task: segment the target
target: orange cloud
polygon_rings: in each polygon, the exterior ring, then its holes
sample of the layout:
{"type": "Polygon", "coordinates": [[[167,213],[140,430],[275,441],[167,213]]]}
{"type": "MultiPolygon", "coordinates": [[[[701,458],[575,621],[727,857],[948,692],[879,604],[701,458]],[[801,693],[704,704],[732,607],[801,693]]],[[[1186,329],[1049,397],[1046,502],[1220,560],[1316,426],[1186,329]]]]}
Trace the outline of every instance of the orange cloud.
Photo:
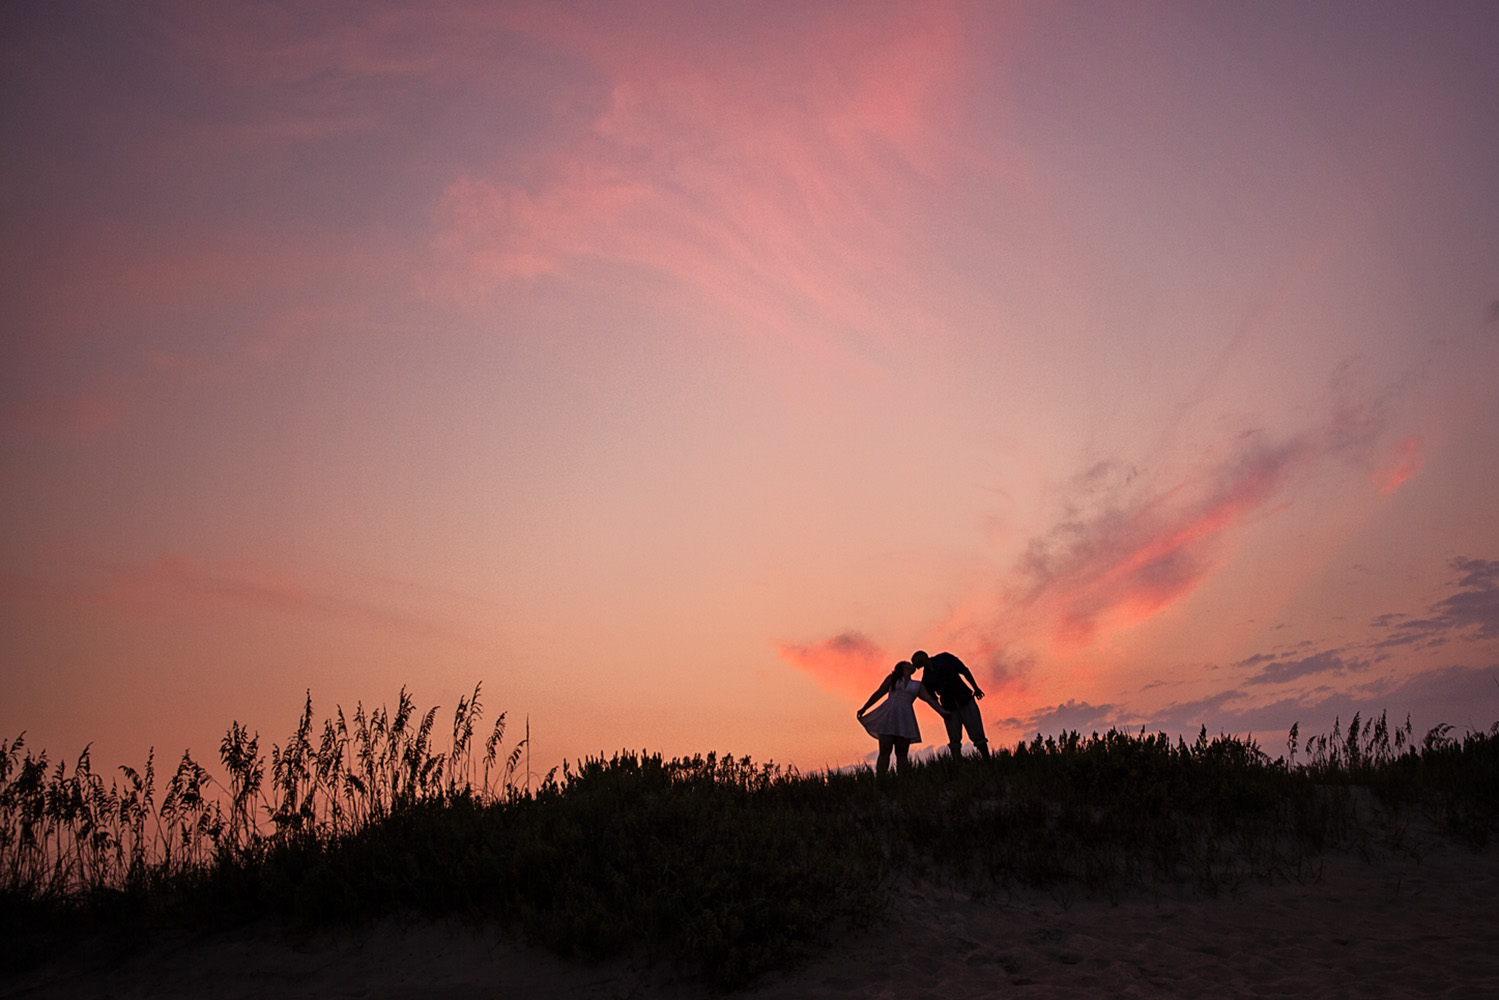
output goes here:
{"type": "MultiPolygon", "coordinates": [[[[1020,597],[1050,641],[1063,647],[1089,643],[1102,626],[1126,627],[1140,623],[1193,592],[1222,560],[1227,533],[1262,509],[1309,456],[1309,446],[1301,440],[1275,445],[1256,434],[1240,439],[1240,451],[1214,471],[1164,490],[1133,499],[1114,499],[1090,515],[1067,519],[1030,545],[1020,567],[1032,581],[1020,597]]],[[[1093,479],[1109,474],[1107,467],[1090,472],[1093,479]]]]}
{"type": "MultiPolygon", "coordinates": [[[[1162,490],[1139,484],[1136,476],[1107,463],[1096,466],[1073,483],[1075,495],[1094,497],[1088,510],[1071,507],[1067,516],[1028,546],[1016,569],[1016,581],[962,596],[946,619],[930,628],[918,642],[930,648],[951,648],[982,676],[986,687],[1023,699],[1038,654],[1059,661],[1094,641],[1102,631],[1135,627],[1193,593],[1226,559],[1232,532],[1269,508],[1293,477],[1316,453],[1315,438],[1303,437],[1276,444],[1259,432],[1239,437],[1234,451],[1217,465],[1162,490]]],[[[814,677],[826,689],[858,697],[866,696],[894,659],[858,632],[847,632],[815,644],[778,646],[782,660],[814,677]]]]}
{"type": "MultiPolygon", "coordinates": [[[[1285,506],[1296,484],[1321,465],[1337,458],[1362,467],[1384,423],[1378,400],[1361,402],[1339,396],[1321,424],[1282,440],[1258,430],[1241,433],[1209,460],[1163,484],[1118,463],[1102,462],[1075,478],[1064,491],[1062,515],[1024,548],[1011,573],[954,596],[949,614],[910,640],[919,645],[952,649],[991,685],[1024,702],[1034,671],[1062,667],[1074,673],[1091,669],[1089,648],[1112,632],[1134,628],[1191,596],[1229,560],[1236,532],[1285,506]]],[[[782,658],[846,692],[862,694],[844,680],[862,664],[848,653],[864,648],[847,634],[809,647],[782,647],[782,658]]],[[[1419,456],[1419,441],[1400,444],[1403,462],[1419,456]]]]}
{"type": "Polygon", "coordinates": [[[826,690],[862,699],[876,688],[894,663],[893,658],[871,640],[857,632],[846,632],[833,637],[806,645],[781,644],[777,646],[778,655],[787,664],[809,675],[826,690]]]}

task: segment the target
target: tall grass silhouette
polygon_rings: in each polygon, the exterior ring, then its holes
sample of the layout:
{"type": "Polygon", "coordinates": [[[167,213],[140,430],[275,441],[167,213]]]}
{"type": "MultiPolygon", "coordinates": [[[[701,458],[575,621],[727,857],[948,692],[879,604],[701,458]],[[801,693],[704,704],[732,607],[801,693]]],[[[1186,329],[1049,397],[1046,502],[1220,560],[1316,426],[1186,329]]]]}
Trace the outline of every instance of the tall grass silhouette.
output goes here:
{"type": "Polygon", "coordinates": [[[310,691],[295,730],[285,743],[271,745],[268,772],[258,736],[235,720],[219,744],[222,782],[185,752],[165,787],[158,790],[154,749],[142,769],[124,765],[110,778],[93,770],[89,746],[72,766],[29,751],[23,735],[0,743],[0,892],[35,899],[75,899],[102,891],[123,891],[163,885],[211,866],[258,857],[275,848],[298,842],[332,843],[406,807],[463,796],[497,800],[515,796],[514,778],[524,740],[500,760],[507,717],[499,715],[477,761],[472,753],[475,730],[482,714],[479,685],[458,702],[447,751],[438,752],[432,738],[438,708],[419,713],[404,687],[393,710],[356,707],[350,724],[341,706],[315,730],[310,691]]]}
{"type": "Polygon", "coordinates": [[[503,713],[480,745],[481,691],[459,700],[444,747],[434,740],[438,708],[419,711],[403,688],[393,709],[342,711],[315,725],[310,693],[291,737],[263,752],[259,735],[234,721],[219,745],[220,780],[185,753],[160,791],[153,752],[141,771],[126,766],[109,779],[93,770],[87,748],[71,768],[27,749],[23,736],[0,744],[0,926],[11,953],[64,938],[82,920],[161,920],[215,926],[272,916],[313,926],[397,914],[455,915],[500,921],[559,954],[591,959],[636,949],[686,962],[723,988],[788,961],[844,926],[875,919],[900,878],[952,879],[977,892],[1036,887],[1114,895],[1131,886],[1169,882],[1212,893],[1252,880],[1315,878],[1319,852],[1368,836],[1369,802],[1388,813],[1427,811],[1454,837],[1480,848],[1499,824],[1499,726],[1457,738],[1443,725],[1416,740],[1410,726],[1355,719],[1303,743],[1293,726],[1284,756],[1271,759],[1253,739],[1200,734],[1193,743],[1161,734],[1064,732],[996,751],[992,760],[938,758],[883,780],[866,768],[816,774],[718,753],[671,759],[632,750],[561,765],[533,787],[516,779],[526,740],[506,748],[503,713]]]}

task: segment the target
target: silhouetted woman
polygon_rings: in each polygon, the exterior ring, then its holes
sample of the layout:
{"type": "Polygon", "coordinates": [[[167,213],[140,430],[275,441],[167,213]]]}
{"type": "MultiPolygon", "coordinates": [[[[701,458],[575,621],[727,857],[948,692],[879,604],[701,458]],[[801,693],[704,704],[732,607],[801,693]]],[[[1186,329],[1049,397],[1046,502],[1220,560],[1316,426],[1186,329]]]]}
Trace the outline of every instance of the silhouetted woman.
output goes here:
{"type": "Polygon", "coordinates": [[[912,679],[913,665],[908,661],[900,661],[855,716],[879,743],[877,772],[881,777],[887,773],[891,751],[895,752],[899,772],[908,768],[908,751],[912,743],[921,739],[914,709],[914,700],[919,697],[945,718],[949,715],[920,682],[912,679]],[[886,700],[872,711],[868,709],[883,696],[886,700]]]}

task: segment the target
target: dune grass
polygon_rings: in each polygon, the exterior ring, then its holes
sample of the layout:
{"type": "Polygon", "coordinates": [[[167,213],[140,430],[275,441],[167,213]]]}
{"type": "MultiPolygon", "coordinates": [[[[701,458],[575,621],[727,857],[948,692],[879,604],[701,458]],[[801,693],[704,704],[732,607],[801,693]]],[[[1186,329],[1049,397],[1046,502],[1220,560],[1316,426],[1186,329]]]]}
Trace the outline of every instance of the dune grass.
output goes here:
{"type": "Polygon", "coordinates": [[[0,933],[6,965],[45,956],[83,928],[222,927],[269,918],[304,928],[408,914],[498,920],[561,955],[589,960],[631,951],[684,964],[725,989],[789,962],[849,926],[876,919],[902,875],[955,880],[974,891],[1041,886],[1112,896],[1132,886],[1168,882],[1214,893],[1249,880],[1312,878],[1318,853],[1368,834],[1360,802],[1377,801],[1385,811],[1427,810],[1463,841],[1480,848],[1499,825],[1499,727],[1457,738],[1444,726],[1415,741],[1409,728],[1355,720],[1301,744],[1293,727],[1285,756],[1272,759],[1251,739],[1200,734],[1194,743],[1141,732],[1039,737],[983,760],[938,758],[883,780],[867,769],[812,774],[717,753],[674,759],[632,750],[565,765],[529,788],[516,779],[525,741],[506,747],[503,714],[479,747],[480,690],[459,702],[444,750],[433,741],[437,709],[419,712],[403,690],[394,709],[341,711],[315,726],[310,696],[291,737],[263,754],[258,737],[234,722],[220,744],[221,781],[185,754],[158,793],[154,757],[105,781],[84,752],[71,768],[30,752],[21,738],[0,744],[0,933]]]}

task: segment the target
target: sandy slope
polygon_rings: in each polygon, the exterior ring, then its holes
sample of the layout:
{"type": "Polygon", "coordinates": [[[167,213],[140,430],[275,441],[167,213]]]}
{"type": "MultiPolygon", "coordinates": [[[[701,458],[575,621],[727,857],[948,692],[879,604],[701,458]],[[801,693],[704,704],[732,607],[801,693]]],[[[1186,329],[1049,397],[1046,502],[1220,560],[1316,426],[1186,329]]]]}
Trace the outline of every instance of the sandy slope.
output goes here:
{"type": "Polygon", "coordinates": [[[1069,900],[1035,894],[980,902],[935,889],[911,893],[892,925],[753,993],[757,997],[1125,997],[1499,997],[1499,850],[1479,854],[1444,844],[1431,846],[1421,862],[1382,855],[1371,860],[1344,853],[1325,857],[1317,882],[1249,886],[1217,897],[1139,892],[1119,901],[1069,900]]]}
{"type": "MultiPolygon", "coordinates": [[[[1116,902],[1026,891],[974,899],[956,889],[924,883],[905,887],[889,920],[846,940],[788,973],[767,977],[740,995],[760,1000],[835,997],[1028,997],[1499,997],[1499,847],[1478,854],[1428,833],[1396,850],[1381,841],[1360,851],[1329,853],[1306,881],[1247,885],[1211,898],[1178,889],[1136,890],[1116,902]]],[[[145,955],[0,979],[0,997],[247,998],[689,997],[709,994],[699,983],[638,959],[591,967],[576,967],[482,929],[387,923],[366,931],[292,942],[266,934],[158,942],[145,955]]]]}

